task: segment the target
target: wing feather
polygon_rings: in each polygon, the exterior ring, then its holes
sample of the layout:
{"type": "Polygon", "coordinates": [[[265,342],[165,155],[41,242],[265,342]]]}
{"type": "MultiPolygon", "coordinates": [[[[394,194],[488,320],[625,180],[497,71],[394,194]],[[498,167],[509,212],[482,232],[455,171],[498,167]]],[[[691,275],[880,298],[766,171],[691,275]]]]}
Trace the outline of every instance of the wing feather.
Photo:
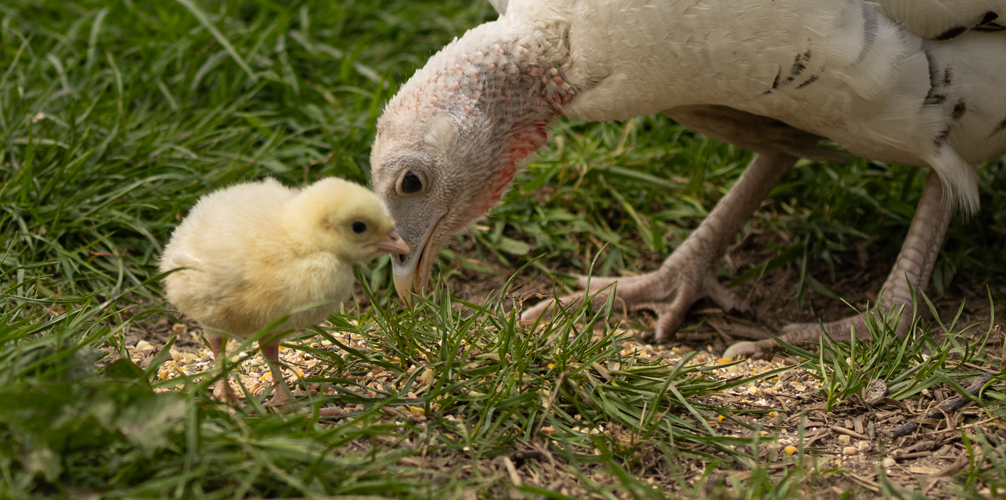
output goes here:
{"type": "Polygon", "coordinates": [[[921,37],[936,40],[947,40],[958,36],[970,30],[993,31],[1006,29],[1006,0],[873,0],[881,5],[883,13],[893,20],[901,24],[909,31],[921,37]]]}

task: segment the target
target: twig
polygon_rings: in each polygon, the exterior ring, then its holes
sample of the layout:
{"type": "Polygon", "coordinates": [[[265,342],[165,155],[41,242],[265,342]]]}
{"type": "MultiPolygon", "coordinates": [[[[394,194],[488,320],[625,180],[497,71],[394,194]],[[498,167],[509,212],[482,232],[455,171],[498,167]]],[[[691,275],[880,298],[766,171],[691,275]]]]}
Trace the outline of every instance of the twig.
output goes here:
{"type": "Polygon", "coordinates": [[[822,429],[811,435],[806,437],[805,438],[804,446],[807,447],[811,446],[813,443],[825,437],[829,434],[829,429],[822,429]]]}
{"type": "MultiPolygon", "coordinates": [[[[923,494],[927,496],[929,492],[941,479],[951,477],[963,470],[968,466],[971,460],[971,454],[965,451],[952,463],[940,470],[930,476],[930,479],[923,489],[923,494]]],[[[982,451],[980,446],[976,446],[974,452],[974,456],[978,457],[982,457],[982,451]]],[[[976,466],[981,465],[976,463],[976,466]]]]}
{"type": "MultiPolygon", "coordinates": [[[[963,452],[956,461],[947,466],[935,473],[932,477],[951,477],[965,468],[970,462],[970,456],[968,452],[963,452]]],[[[981,451],[979,447],[974,455],[980,456],[981,451]]]]}
{"type": "Polygon", "coordinates": [[[875,493],[880,493],[881,489],[880,484],[865,477],[849,472],[848,475],[854,480],[860,483],[860,485],[870,490],[875,493]]]}
{"type": "Polygon", "coordinates": [[[868,440],[869,437],[860,433],[856,432],[852,430],[837,426],[830,426],[829,428],[833,431],[838,433],[843,434],[862,440],[868,440]]]}
{"type": "Polygon", "coordinates": [[[523,486],[523,481],[519,475],[514,464],[509,457],[503,455],[502,461],[514,486],[519,487],[523,486]]]}
{"type": "MultiPolygon", "coordinates": [[[[971,403],[972,400],[962,395],[959,395],[945,401],[935,409],[931,410],[924,415],[923,419],[938,419],[950,412],[958,410],[971,403]]],[[[975,379],[975,381],[965,390],[972,396],[976,396],[981,390],[994,376],[989,373],[984,373],[975,379]]],[[[910,434],[919,428],[919,422],[909,422],[898,427],[891,431],[891,438],[897,438],[910,434]]]]}
{"type": "Polygon", "coordinates": [[[1000,419],[1000,417],[993,417],[978,421],[962,426],[954,428],[945,429],[941,431],[937,431],[931,434],[934,436],[941,434],[950,433],[956,433],[962,430],[972,428],[995,421],[1000,419]]]}

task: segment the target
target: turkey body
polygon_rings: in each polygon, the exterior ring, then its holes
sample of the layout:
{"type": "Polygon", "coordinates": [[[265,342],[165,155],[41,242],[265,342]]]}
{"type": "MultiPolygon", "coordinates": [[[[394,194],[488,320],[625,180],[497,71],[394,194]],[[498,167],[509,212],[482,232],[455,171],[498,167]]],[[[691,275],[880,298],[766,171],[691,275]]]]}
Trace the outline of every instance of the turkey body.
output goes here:
{"type": "MultiPolygon", "coordinates": [[[[559,114],[597,122],[664,113],[695,130],[759,153],[741,178],[698,229],[654,273],[618,280],[593,278],[596,286],[616,285],[621,304],[658,311],[657,341],[667,340],[694,301],[707,296],[726,309],[743,309],[745,305],[715,280],[715,265],[741,226],[800,156],[820,160],[836,159],[836,151],[821,139],[830,139],[849,152],[872,160],[931,168],[932,172],[901,254],[884,287],[889,293],[878,308],[911,304],[912,289],[926,286],[955,205],[970,213],[978,209],[977,164],[1006,154],[1006,39],[999,16],[1006,14],[1006,0],[883,0],[879,3],[856,0],[497,0],[501,18],[474,28],[439,52],[401,88],[380,117],[371,160],[375,192],[385,200],[413,253],[394,262],[396,287],[403,296],[425,288],[435,254],[447,235],[459,232],[497,203],[513,179],[519,161],[546,142],[545,126],[559,114]]],[[[813,340],[822,330],[814,325],[798,327],[784,338],[794,341],[813,340]]],[[[549,314],[556,302],[549,301],[523,313],[527,321],[549,314]]],[[[824,330],[848,338],[850,322],[836,322],[824,330]]],[[[555,300],[570,307],[585,298],[582,293],[555,300]]],[[[733,353],[754,354],[769,346],[761,343],[733,353]]]]}
{"type": "Polygon", "coordinates": [[[561,72],[576,96],[562,108],[563,115],[590,120],[620,120],[667,111],[674,117],[676,108],[711,104],[777,120],[803,131],[829,138],[858,156],[878,161],[933,168],[968,207],[977,207],[974,164],[1006,154],[1006,34],[969,31],[947,41],[926,40],[902,28],[875,3],[859,1],[749,0],[734,2],[686,1],[511,1],[503,22],[525,29],[532,25],[556,46],[569,48],[561,72]]]}

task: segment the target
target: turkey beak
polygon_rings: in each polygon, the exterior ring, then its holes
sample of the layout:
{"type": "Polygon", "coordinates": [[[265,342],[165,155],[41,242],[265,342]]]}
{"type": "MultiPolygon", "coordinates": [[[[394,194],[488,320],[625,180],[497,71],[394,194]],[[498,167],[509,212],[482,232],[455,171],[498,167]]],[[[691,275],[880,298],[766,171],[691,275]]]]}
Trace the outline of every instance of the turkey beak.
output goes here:
{"type": "Polygon", "coordinates": [[[381,252],[385,252],[394,255],[406,255],[410,253],[410,249],[406,242],[402,239],[396,231],[393,230],[388,233],[388,240],[379,242],[374,245],[377,250],[381,252]]]}
{"type": "Polygon", "coordinates": [[[399,229],[402,233],[404,240],[411,252],[392,257],[393,275],[396,290],[401,300],[411,307],[413,303],[413,293],[421,294],[425,293],[432,268],[440,246],[440,237],[434,237],[438,224],[447,211],[443,210],[434,215],[424,227],[419,227],[400,225],[399,229]]]}

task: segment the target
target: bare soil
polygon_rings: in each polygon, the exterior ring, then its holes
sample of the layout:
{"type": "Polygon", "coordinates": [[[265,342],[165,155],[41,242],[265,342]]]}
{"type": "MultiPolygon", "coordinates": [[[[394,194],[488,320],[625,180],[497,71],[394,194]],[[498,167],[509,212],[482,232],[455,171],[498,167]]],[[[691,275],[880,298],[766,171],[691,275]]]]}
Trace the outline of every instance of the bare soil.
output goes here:
{"type": "MultiPolygon", "coordinates": [[[[760,432],[766,439],[756,454],[777,480],[804,465],[806,496],[831,500],[851,493],[853,498],[880,494],[885,481],[933,497],[952,497],[953,476],[968,466],[970,456],[961,436],[982,434],[992,442],[1006,440],[1006,425],[972,405],[938,419],[924,420],[918,431],[892,439],[891,432],[901,424],[919,419],[925,412],[957,394],[948,387],[933,387],[916,400],[903,402],[885,399],[872,406],[857,398],[828,410],[813,373],[797,368],[782,374],[773,386],[754,385],[702,398],[701,402],[738,411],[712,424],[720,434],[749,438],[760,432]],[[812,471],[831,471],[810,479],[812,471]],[[742,410],[765,410],[749,414],[742,410]]],[[[733,340],[778,330],[791,322],[832,321],[851,314],[850,306],[807,289],[805,310],[795,308],[799,274],[791,267],[781,267],[741,284],[734,289],[748,301],[752,311],[743,314],[722,310],[706,300],[696,304],[677,338],[658,352],[668,353],[672,347],[719,353],[733,340]]],[[[636,462],[631,473],[668,493],[699,489],[707,498],[733,498],[729,480],[750,478],[751,471],[725,456],[712,475],[707,472],[708,463],[685,453],[668,460],[657,448],[636,445],[636,462]]],[[[575,497],[585,491],[572,465],[556,459],[542,443],[524,443],[524,447],[505,455],[478,462],[479,473],[488,477],[509,477],[512,482],[527,482],[575,497]]],[[[885,242],[877,241],[838,262],[834,283],[824,262],[811,262],[808,272],[860,310],[875,300],[894,259],[870,259],[885,242]]],[[[504,286],[512,271],[496,261],[478,261],[472,237],[450,243],[457,257],[439,265],[461,270],[450,282],[453,296],[479,303],[504,286]],[[495,270],[492,275],[460,266],[462,258],[495,270]]],[[[952,320],[962,302],[966,303],[958,325],[977,325],[973,333],[988,331],[990,316],[988,296],[978,277],[962,271],[944,294],[931,297],[944,323],[952,320]]],[[[757,228],[729,251],[722,265],[737,275],[771,258],[776,252],[765,243],[781,243],[778,235],[757,228]]],[[[131,332],[125,342],[134,347],[141,339],[153,345],[148,353],[131,354],[142,366],[178,331],[177,318],[164,317],[131,332]]],[[[405,465],[441,470],[448,474],[471,474],[472,462],[462,457],[425,453],[402,459],[405,465]]],[[[509,295],[530,305],[550,293],[551,284],[519,276],[509,295]]],[[[179,335],[175,349],[206,361],[205,346],[191,334],[179,335]]],[[[621,318],[641,333],[653,328],[655,317],[646,311],[631,312],[621,318]]],[[[580,464],[581,470],[593,481],[605,485],[619,480],[608,470],[580,464]]],[[[736,366],[737,371],[723,376],[743,376],[757,370],[764,371],[767,361],[749,361],[736,366]]],[[[638,268],[655,269],[665,256],[648,252],[638,268]]],[[[997,334],[989,348],[1002,353],[1002,323],[997,319],[997,334]]],[[[350,445],[364,450],[380,443],[359,442],[350,445]]],[[[793,360],[778,356],[772,364],[792,364],[793,360]]],[[[615,425],[605,430],[617,438],[621,431],[615,425]]],[[[359,287],[355,296],[365,305],[367,299],[359,287]]],[[[199,328],[188,322],[191,332],[199,328]]]]}
{"type": "MultiPolygon", "coordinates": [[[[825,479],[817,478],[816,487],[806,493],[812,498],[837,498],[854,491],[854,497],[881,493],[883,480],[935,498],[951,496],[952,477],[969,465],[969,453],[961,439],[962,432],[1004,442],[1006,433],[1003,422],[972,406],[935,421],[931,419],[910,435],[891,438],[892,431],[902,424],[918,420],[927,411],[957,394],[947,386],[928,390],[916,401],[899,402],[887,399],[872,407],[857,399],[827,411],[824,397],[816,389],[819,382],[807,371],[795,368],[779,378],[786,388],[803,387],[802,392],[791,390],[715,395],[701,402],[739,409],[763,409],[766,403],[776,410],[774,419],[737,413],[720,424],[720,433],[751,437],[755,428],[779,439],[772,444],[765,444],[760,454],[778,478],[791,471],[792,461],[778,460],[785,451],[782,443],[801,441],[807,463],[815,461],[836,472],[825,479]],[[880,468],[887,478],[877,479],[880,468]]],[[[793,266],[778,268],[741,284],[734,289],[751,306],[748,313],[725,312],[707,299],[696,303],[671,346],[720,352],[734,340],[754,337],[765,338],[764,331],[778,332],[785,324],[839,320],[855,313],[848,305],[807,288],[804,310],[796,310],[799,274],[793,266]]],[[[889,242],[878,239],[836,262],[835,280],[831,281],[825,262],[810,262],[808,272],[861,312],[874,303],[895,259],[869,258],[889,242]]],[[[988,292],[981,282],[983,277],[966,270],[957,274],[951,286],[941,295],[930,288],[927,293],[945,325],[950,325],[964,303],[955,331],[971,326],[969,333],[977,336],[995,326],[990,359],[1003,358],[1003,319],[992,320],[988,292]]],[[[479,303],[494,291],[503,287],[510,274],[503,269],[494,277],[459,266],[458,259],[475,259],[472,238],[451,245],[459,257],[453,262],[440,264],[461,270],[462,278],[451,283],[455,296],[479,303]]],[[[784,244],[779,235],[757,227],[731,248],[722,264],[736,275],[773,257],[777,252],[766,243],[784,244]]],[[[692,470],[691,481],[704,483],[703,489],[710,498],[730,498],[726,476],[743,479],[751,475],[746,469],[728,465],[706,478],[704,463],[679,458],[679,470],[692,470]]],[[[680,491],[664,457],[653,449],[650,457],[643,451],[640,460],[654,468],[646,473],[670,491],[680,491]]],[[[549,283],[535,283],[519,276],[513,294],[532,304],[541,296],[552,296],[549,283]]],[[[622,318],[643,333],[654,328],[656,318],[651,312],[637,311],[622,318]]],[[[656,269],[665,256],[648,252],[639,269],[656,269]]],[[[479,261],[482,266],[500,269],[500,263],[479,261]]],[[[932,322],[932,313],[923,305],[922,317],[932,322]]],[[[939,325],[934,324],[931,331],[940,332],[939,325]]],[[[996,310],[1002,310],[1002,304],[995,303],[996,310]]]]}
{"type": "MultiPolygon", "coordinates": [[[[810,260],[807,272],[848,303],[820,294],[806,286],[803,311],[796,308],[800,276],[795,266],[784,266],[742,283],[731,289],[747,302],[750,310],[745,313],[724,311],[709,300],[701,300],[693,306],[682,329],[690,333],[678,337],[680,341],[711,339],[718,335],[722,341],[723,321],[741,339],[752,337],[767,338],[766,331],[778,332],[787,324],[838,320],[856,314],[849,304],[861,312],[876,302],[878,294],[896,258],[872,258],[889,242],[878,239],[835,258],[835,281],[831,280],[826,262],[810,260]],[[718,324],[714,327],[708,323],[711,317],[718,324]]],[[[478,260],[474,239],[466,236],[462,241],[453,241],[449,247],[458,255],[452,262],[440,262],[441,268],[452,268],[460,272],[450,283],[452,295],[477,304],[504,287],[514,269],[508,269],[495,259],[478,260]],[[461,266],[463,258],[496,271],[494,276],[461,266]]],[[[972,330],[987,331],[991,317],[988,291],[982,283],[982,276],[975,276],[973,270],[963,270],[955,276],[950,287],[941,294],[929,287],[925,292],[939,313],[942,322],[949,326],[963,304],[963,311],[957,322],[958,330],[968,325],[976,325],[972,330]]],[[[730,248],[721,265],[736,276],[767,261],[780,252],[770,246],[788,244],[775,232],[757,227],[758,223],[741,241],[730,248]]],[[[520,274],[509,293],[529,306],[537,302],[540,296],[553,297],[552,282],[547,278],[530,279],[520,274]]],[[[653,329],[656,317],[647,311],[630,312],[626,319],[642,332],[653,329]]],[[[666,256],[643,250],[643,257],[636,263],[641,272],[658,268],[666,256]]],[[[567,274],[576,274],[558,258],[545,264],[567,274]]],[[[924,319],[933,320],[932,314],[924,303],[919,313],[924,319]]],[[[1002,311],[1002,303],[994,302],[996,310],[1002,311]]],[[[1003,320],[996,318],[996,324],[1003,325],[1003,320]]]]}

